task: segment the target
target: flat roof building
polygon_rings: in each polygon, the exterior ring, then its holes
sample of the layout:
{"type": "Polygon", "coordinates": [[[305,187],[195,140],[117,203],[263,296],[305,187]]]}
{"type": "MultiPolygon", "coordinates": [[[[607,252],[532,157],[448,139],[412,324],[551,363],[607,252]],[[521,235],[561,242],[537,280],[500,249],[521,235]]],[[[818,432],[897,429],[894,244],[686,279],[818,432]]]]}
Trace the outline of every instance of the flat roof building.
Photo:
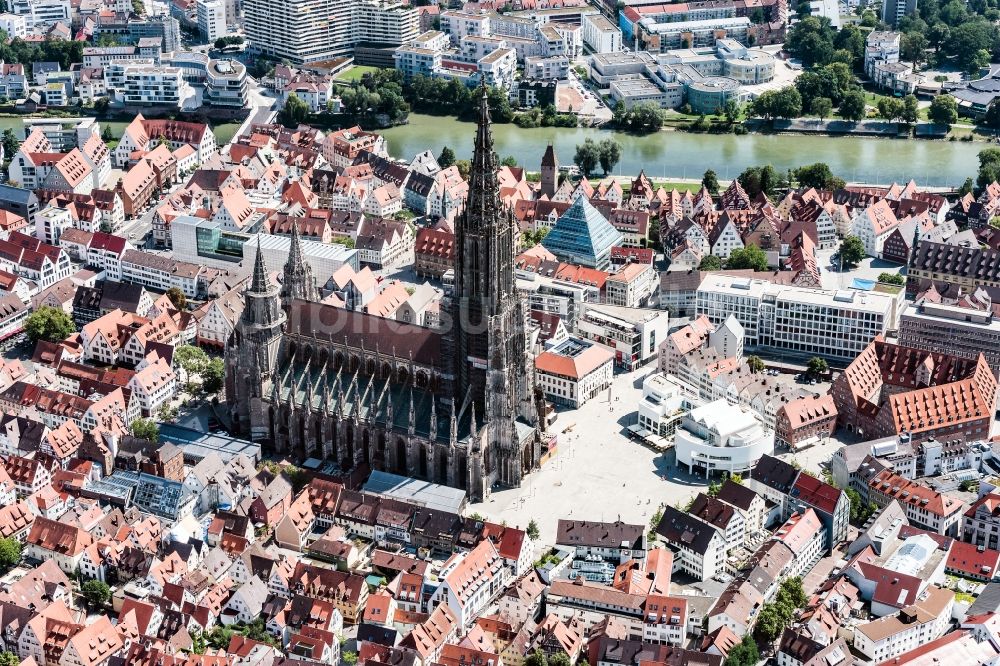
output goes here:
{"type": "Polygon", "coordinates": [[[798,354],[848,360],[855,358],[877,336],[887,332],[893,305],[892,298],[884,294],[846,290],[828,290],[782,285],[756,279],[710,274],[702,282],[697,293],[697,313],[707,315],[714,325],[722,324],[730,315],[735,315],[745,331],[745,346],[780,349],[798,354]]]}

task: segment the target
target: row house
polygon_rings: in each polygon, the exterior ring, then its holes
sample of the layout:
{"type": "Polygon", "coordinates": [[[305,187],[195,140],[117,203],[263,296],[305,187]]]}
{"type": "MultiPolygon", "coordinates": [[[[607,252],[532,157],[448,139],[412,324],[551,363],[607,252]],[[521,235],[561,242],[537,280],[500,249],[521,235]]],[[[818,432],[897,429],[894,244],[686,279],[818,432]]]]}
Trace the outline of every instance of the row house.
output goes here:
{"type": "Polygon", "coordinates": [[[114,161],[116,166],[123,167],[127,165],[134,151],[150,152],[161,138],[165,138],[172,151],[186,145],[190,145],[194,150],[199,165],[218,153],[218,146],[214,135],[207,124],[170,120],[147,120],[140,113],[125,129],[114,152],[114,161]]]}
{"type": "Polygon", "coordinates": [[[658,539],[673,552],[676,566],[699,581],[709,580],[722,570],[724,563],[727,546],[722,531],[694,516],[667,505],[663,510],[662,518],[655,528],[658,539]]]}
{"type": "Polygon", "coordinates": [[[962,522],[965,505],[958,499],[933,490],[922,484],[903,477],[889,470],[883,470],[877,474],[867,483],[868,499],[881,509],[894,500],[899,502],[905,510],[907,518],[911,524],[937,534],[956,537],[963,528],[962,522]]]}
{"type": "Polygon", "coordinates": [[[13,232],[6,241],[0,241],[0,269],[4,270],[37,283],[40,289],[46,289],[59,281],[69,277],[72,273],[72,266],[69,256],[59,247],[45,243],[35,238],[18,232],[13,232]]]}

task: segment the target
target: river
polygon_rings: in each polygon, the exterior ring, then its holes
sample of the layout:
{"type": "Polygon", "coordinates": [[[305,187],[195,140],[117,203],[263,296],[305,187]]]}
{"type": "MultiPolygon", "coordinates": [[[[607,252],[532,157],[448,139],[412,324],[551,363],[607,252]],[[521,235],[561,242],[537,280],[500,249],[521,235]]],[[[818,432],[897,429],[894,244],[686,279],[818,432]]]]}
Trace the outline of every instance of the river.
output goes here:
{"type": "MultiPolygon", "coordinates": [[[[617,174],[633,175],[644,169],[651,178],[700,178],[705,170],[714,169],[722,180],[733,178],[749,166],[770,164],[780,171],[816,162],[826,162],[834,173],[851,182],[874,183],[915,180],[918,185],[935,187],[958,186],[968,177],[975,176],[978,166],[977,153],[988,145],[976,142],[858,137],[838,137],[780,134],[701,134],[665,131],[643,136],[590,128],[548,128],[522,129],[513,124],[494,124],[493,131],[496,150],[501,157],[512,156],[529,170],[537,171],[545,146],[551,141],[562,164],[571,164],[576,145],[589,136],[597,140],[611,136],[622,145],[622,158],[615,170],[617,174]]],[[[443,146],[450,146],[459,158],[470,158],[473,149],[475,124],[448,117],[411,114],[409,124],[382,131],[391,155],[407,159],[428,148],[438,155],[443,146]]]]}

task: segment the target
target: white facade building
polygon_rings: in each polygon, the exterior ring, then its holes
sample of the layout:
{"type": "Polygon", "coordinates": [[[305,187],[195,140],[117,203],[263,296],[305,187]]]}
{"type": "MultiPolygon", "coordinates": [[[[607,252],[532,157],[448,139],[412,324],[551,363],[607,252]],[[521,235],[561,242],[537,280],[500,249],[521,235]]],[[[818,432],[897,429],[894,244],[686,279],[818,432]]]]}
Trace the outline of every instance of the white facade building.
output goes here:
{"type": "Polygon", "coordinates": [[[213,43],[217,39],[227,34],[227,25],[226,6],[224,0],[197,0],[196,7],[198,29],[209,43],[213,43]]]}
{"type": "Polygon", "coordinates": [[[692,409],[700,405],[698,398],[697,391],[683,384],[671,375],[652,373],[644,379],[642,388],[643,394],[637,409],[639,434],[644,430],[653,435],[666,438],[672,437],[683,417],[692,409]]]}
{"type": "Polygon", "coordinates": [[[27,35],[28,25],[26,17],[24,16],[11,13],[2,13],[0,16],[0,29],[3,29],[11,39],[18,38],[23,38],[27,35]]]}
{"type": "Polygon", "coordinates": [[[577,408],[609,387],[612,381],[614,353],[608,347],[577,339],[571,338],[549,350],[543,352],[535,358],[536,379],[538,386],[550,401],[577,408]]]}
{"type": "Polygon", "coordinates": [[[693,410],[687,414],[676,432],[674,441],[678,465],[686,465],[692,474],[695,467],[703,468],[707,476],[717,471],[731,474],[744,473],[750,470],[762,455],[772,453],[774,446],[773,434],[766,433],[752,413],[742,407],[729,404],[727,400],[718,400],[693,410]]]}
{"type": "Polygon", "coordinates": [[[581,25],[583,43],[596,53],[618,52],[622,50],[622,32],[620,28],[600,13],[583,15],[581,25]]]}
{"type": "Polygon", "coordinates": [[[710,273],[702,282],[697,292],[697,313],[707,315],[714,325],[720,325],[733,314],[745,330],[745,346],[780,349],[808,356],[853,359],[878,335],[884,335],[889,328],[894,300],[886,294],[848,290],[837,291],[780,285],[761,280],[710,273]]]}

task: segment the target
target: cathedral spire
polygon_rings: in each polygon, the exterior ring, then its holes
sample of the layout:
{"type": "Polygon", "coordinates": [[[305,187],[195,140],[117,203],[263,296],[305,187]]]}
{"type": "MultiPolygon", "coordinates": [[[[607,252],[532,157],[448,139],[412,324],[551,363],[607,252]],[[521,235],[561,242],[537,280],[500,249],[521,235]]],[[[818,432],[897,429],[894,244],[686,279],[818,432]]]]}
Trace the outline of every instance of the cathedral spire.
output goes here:
{"type": "Polygon", "coordinates": [[[469,214],[463,216],[463,221],[467,223],[467,228],[483,227],[497,222],[502,218],[497,173],[499,166],[498,158],[494,150],[487,88],[484,84],[479,90],[480,98],[473,158],[470,167],[469,186],[466,205],[469,214]]]}
{"type": "Polygon", "coordinates": [[[294,299],[298,299],[315,302],[319,300],[318,293],[310,264],[306,262],[302,248],[297,217],[292,219],[291,237],[287,261],[284,266],[281,293],[282,306],[287,310],[289,303],[294,299]]]}
{"type": "Polygon", "coordinates": [[[258,234],[257,243],[257,250],[255,260],[251,289],[254,293],[262,293],[266,291],[268,286],[267,271],[262,254],[261,247],[260,237],[258,234]]]}

